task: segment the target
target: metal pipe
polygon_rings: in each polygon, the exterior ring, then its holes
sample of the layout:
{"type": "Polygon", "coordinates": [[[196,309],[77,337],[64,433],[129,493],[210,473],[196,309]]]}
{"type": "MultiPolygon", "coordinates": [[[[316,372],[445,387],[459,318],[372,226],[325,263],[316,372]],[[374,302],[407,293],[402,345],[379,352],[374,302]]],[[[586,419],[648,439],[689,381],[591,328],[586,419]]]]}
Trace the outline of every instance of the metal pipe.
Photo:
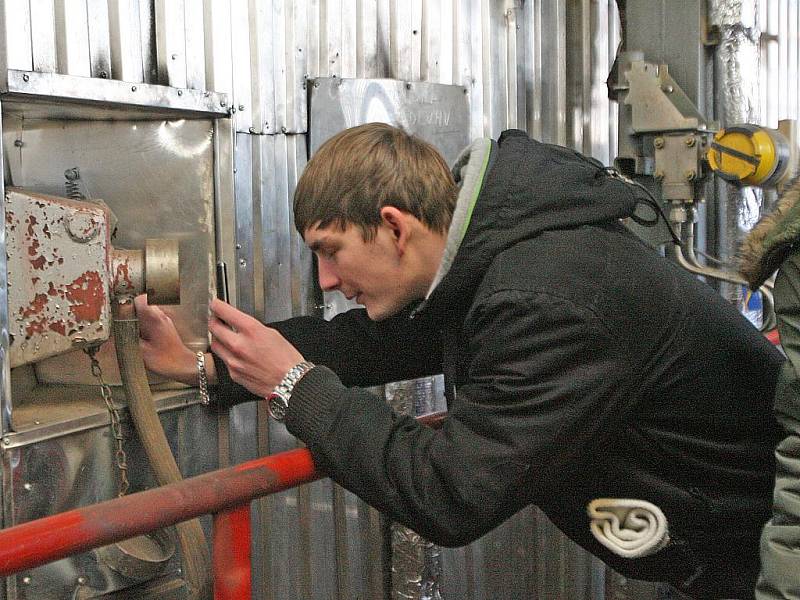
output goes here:
{"type": "MultiPolygon", "coordinates": [[[[698,275],[740,285],[748,286],[747,281],[736,272],[717,269],[701,265],[697,260],[694,250],[694,223],[689,221],[686,235],[682,240],[682,245],[674,244],[667,244],[667,252],[671,258],[685,270],[698,275]]],[[[763,320],[760,330],[765,331],[772,329],[776,326],[774,303],[771,286],[765,283],[759,289],[762,295],[763,309],[763,320]]],[[[681,223],[672,222],[677,234],[681,238],[681,223]]]]}
{"type": "Polygon", "coordinates": [[[214,515],[213,528],[213,546],[214,600],[238,600],[251,598],[252,593],[251,562],[251,529],[250,504],[246,503],[231,510],[222,511],[214,515]]]}
{"type": "Polygon", "coordinates": [[[175,483],[32,521],[0,531],[0,576],[6,576],[95,548],[139,535],[207,514],[241,506],[253,499],[316,480],[324,476],[315,469],[310,452],[306,449],[299,449],[265,457],[175,483]]]}
{"type": "MultiPolygon", "coordinates": [[[[17,525],[0,531],[0,578],[76,554],[205,515],[240,507],[254,499],[314,481],[323,477],[316,469],[310,452],[305,448],[271,455],[167,485],[17,525]]],[[[439,427],[445,418],[444,412],[419,417],[420,423],[433,427],[439,427]]]]}
{"type": "MultiPolygon", "coordinates": [[[[715,26],[719,33],[719,42],[714,48],[714,107],[715,117],[723,127],[738,123],[761,123],[760,95],[759,91],[760,79],[759,65],[761,33],[758,21],[758,0],[710,0],[708,7],[709,26],[715,26]]],[[[763,203],[763,190],[751,187],[737,187],[724,181],[716,180],[719,234],[717,254],[723,260],[734,258],[744,238],[760,217],[763,203]]],[[[723,296],[737,304],[742,300],[742,286],[723,286],[721,292],[723,296]]]]}

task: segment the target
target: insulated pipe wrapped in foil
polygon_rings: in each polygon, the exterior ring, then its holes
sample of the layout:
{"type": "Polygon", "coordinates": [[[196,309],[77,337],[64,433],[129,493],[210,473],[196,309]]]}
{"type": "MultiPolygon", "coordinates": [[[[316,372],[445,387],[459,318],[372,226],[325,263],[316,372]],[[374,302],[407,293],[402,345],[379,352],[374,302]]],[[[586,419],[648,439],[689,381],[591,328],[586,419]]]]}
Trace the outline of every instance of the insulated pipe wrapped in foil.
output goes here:
{"type": "MultiPolygon", "coordinates": [[[[715,64],[714,98],[716,117],[723,127],[739,123],[760,123],[761,112],[759,88],[760,76],[760,41],[761,33],[758,21],[758,2],[754,0],[709,0],[709,25],[716,26],[719,32],[719,43],[716,47],[714,60],[715,64]]],[[[719,257],[726,262],[734,258],[743,239],[760,218],[764,201],[764,191],[753,187],[738,187],[721,179],[716,181],[719,216],[719,257]]],[[[740,286],[725,285],[721,292],[729,300],[740,303],[743,291],[740,286]]]]}
{"type": "MultiPolygon", "coordinates": [[[[397,523],[392,523],[390,527],[391,542],[392,600],[442,600],[443,596],[441,582],[443,574],[441,548],[411,530],[397,523]]],[[[388,403],[396,412],[417,416],[442,410],[443,387],[441,377],[429,378],[387,384],[384,389],[388,403]]]]}

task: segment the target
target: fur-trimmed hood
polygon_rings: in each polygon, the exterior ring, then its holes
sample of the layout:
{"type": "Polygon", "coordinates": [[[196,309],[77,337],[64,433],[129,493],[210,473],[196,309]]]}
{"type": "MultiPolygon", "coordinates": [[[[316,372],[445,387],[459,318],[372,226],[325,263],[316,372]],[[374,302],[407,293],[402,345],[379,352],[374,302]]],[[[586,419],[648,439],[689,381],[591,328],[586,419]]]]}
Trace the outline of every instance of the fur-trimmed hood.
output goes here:
{"type": "Polygon", "coordinates": [[[800,181],[798,177],[784,191],[775,210],[761,219],[747,236],[740,250],[740,273],[748,282],[752,289],[756,289],[778,269],[796,243],[800,242],[800,181]]]}

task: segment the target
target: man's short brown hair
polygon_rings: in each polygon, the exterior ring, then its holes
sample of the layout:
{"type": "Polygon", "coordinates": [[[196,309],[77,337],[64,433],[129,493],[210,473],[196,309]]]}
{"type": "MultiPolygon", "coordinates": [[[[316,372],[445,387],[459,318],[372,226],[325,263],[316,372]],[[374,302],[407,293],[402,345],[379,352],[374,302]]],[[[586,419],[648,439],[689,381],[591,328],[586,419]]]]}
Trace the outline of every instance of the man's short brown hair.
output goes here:
{"type": "Polygon", "coordinates": [[[443,157],[432,145],[396,127],[381,123],[371,123],[344,130],[325,142],[310,160],[299,181],[294,196],[294,216],[296,229],[303,235],[309,227],[336,224],[344,230],[350,223],[361,227],[365,240],[371,239],[381,221],[380,209],[385,206],[392,206],[414,215],[431,230],[444,233],[449,226],[457,198],[457,189],[450,171],[443,157]]]}

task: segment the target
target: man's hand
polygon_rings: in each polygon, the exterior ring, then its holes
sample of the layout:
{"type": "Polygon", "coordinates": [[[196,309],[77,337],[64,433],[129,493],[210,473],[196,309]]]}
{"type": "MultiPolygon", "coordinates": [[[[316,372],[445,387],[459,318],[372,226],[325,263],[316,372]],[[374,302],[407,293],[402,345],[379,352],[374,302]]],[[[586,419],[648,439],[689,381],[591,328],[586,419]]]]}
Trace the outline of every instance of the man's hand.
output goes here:
{"type": "Polygon", "coordinates": [[[264,397],[268,396],[291,368],[305,359],[278,331],[267,327],[252,317],[219,300],[214,300],[210,306],[212,314],[209,320],[209,330],[214,337],[210,349],[226,363],[232,379],[255,394],[264,397]]]}
{"type": "MultiPolygon", "coordinates": [[[[147,305],[146,295],[142,294],[135,298],[134,303],[139,322],[140,340],[140,347],[146,368],[151,371],[169,379],[196,386],[198,379],[195,353],[183,343],[179,336],[172,319],[158,307],[147,305]]],[[[211,361],[206,359],[207,370],[211,361]]]]}

